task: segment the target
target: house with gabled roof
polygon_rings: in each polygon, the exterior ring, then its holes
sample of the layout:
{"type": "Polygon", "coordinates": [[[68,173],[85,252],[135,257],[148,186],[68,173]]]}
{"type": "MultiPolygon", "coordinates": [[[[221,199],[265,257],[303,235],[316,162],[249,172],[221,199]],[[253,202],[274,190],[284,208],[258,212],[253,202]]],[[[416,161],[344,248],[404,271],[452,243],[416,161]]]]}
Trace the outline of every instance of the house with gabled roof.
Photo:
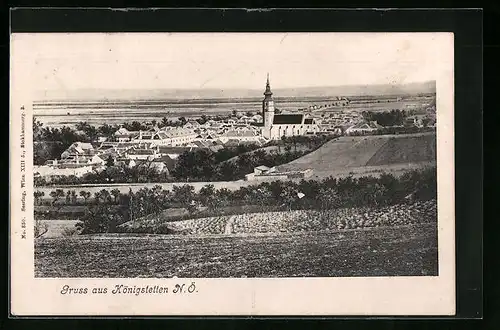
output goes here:
{"type": "Polygon", "coordinates": [[[152,146],[178,146],[190,143],[190,142],[194,141],[199,134],[193,130],[184,128],[176,127],[166,127],[160,130],[140,132],[138,136],[132,141],[135,143],[151,143],[152,146]]]}
{"type": "Polygon", "coordinates": [[[362,122],[354,125],[347,128],[345,132],[347,135],[355,133],[361,133],[374,132],[384,127],[380,125],[375,121],[371,121],[369,122],[362,122]]]}
{"type": "Polygon", "coordinates": [[[132,138],[139,132],[136,132],[130,131],[123,127],[120,127],[114,134],[114,138],[119,142],[127,142],[132,140],[132,138]]]}
{"type": "Polygon", "coordinates": [[[75,142],[69,146],[61,155],[61,159],[69,158],[73,158],[77,156],[92,156],[96,154],[97,154],[97,152],[92,145],[93,144],[81,142],[75,142]]]}

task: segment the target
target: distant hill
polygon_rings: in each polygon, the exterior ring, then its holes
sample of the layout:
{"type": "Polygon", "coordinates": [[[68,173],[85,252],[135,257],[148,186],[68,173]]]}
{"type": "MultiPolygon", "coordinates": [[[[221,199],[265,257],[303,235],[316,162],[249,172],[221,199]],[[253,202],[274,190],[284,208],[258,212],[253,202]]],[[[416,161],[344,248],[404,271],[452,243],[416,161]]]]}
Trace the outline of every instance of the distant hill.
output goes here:
{"type": "MultiPolygon", "coordinates": [[[[53,100],[125,100],[184,99],[215,99],[219,98],[223,99],[232,98],[261,98],[264,90],[244,89],[155,89],[128,89],[124,90],[110,89],[79,89],[77,90],[57,90],[39,91],[36,95],[36,101],[53,100]]],[[[304,87],[280,89],[281,88],[273,88],[274,94],[278,97],[295,98],[293,97],[352,96],[385,95],[396,95],[430,93],[435,93],[435,80],[430,82],[414,83],[398,85],[385,84],[383,85],[359,85],[343,86],[321,87],[304,87]]]]}

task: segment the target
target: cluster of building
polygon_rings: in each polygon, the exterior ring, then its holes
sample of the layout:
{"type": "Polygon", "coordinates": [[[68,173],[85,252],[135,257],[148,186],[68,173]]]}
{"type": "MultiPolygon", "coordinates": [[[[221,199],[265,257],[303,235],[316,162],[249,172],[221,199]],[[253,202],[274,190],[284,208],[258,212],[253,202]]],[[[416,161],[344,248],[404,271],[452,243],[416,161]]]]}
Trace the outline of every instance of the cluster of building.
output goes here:
{"type": "Polygon", "coordinates": [[[54,177],[75,175],[73,176],[80,177],[90,172],[103,170],[110,159],[114,165],[124,165],[130,167],[146,164],[160,172],[167,172],[172,170],[179,155],[185,152],[200,148],[216,151],[226,147],[231,147],[246,144],[264,145],[270,141],[261,136],[259,126],[254,124],[262,120],[261,115],[255,115],[220,121],[209,120],[203,124],[191,119],[183,127],[166,127],[160,128],[156,127],[146,131],[130,131],[122,127],[115,132],[113,141],[101,141],[97,145],[81,142],[75,142],[62,153],[60,159],[50,160],[41,166],[35,166],[35,176],[39,176],[49,181],[54,177]]]}
{"type": "MultiPolygon", "coordinates": [[[[203,148],[215,151],[225,147],[231,147],[249,143],[263,145],[283,137],[325,134],[347,134],[372,131],[382,128],[375,122],[364,122],[360,112],[343,109],[329,114],[310,111],[290,113],[276,113],[268,76],[262,104],[262,113],[251,116],[245,115],[221,121],[209,120],[201,124],[192,118],[181,127],[156,127],[143,131],[130,131],[123,127],[119,128],[114,134],[113,141],[100,140],[97,146],[90,143],[76,142],[63,152],[60,159],[48,161],[45,165],[35,167],[35,175],[49,179],[54,176],[63,176],[72,175],[80,177],[87,173],[104,169],[109,161],[117,164],[133,167],[146,163],[161,172],[172,170],[178,156],[184,152],[199,148],[203,148]]],[[[264,176],[279,176],[275,170],[269,169],[249,174],[247,179],[251,180],[264,176]]],[[[334,105],[344,105],[349,103],[348,99],[340,97],[334,105]]],[[[297,175],[307,177],[308,173],[280,173],[288,177],[297,175]]],[[[417,126],[422,119],[412,118],[417,126]]],[[[316,110],[324,107],[313,106],[308,110],[316,110]]]]}

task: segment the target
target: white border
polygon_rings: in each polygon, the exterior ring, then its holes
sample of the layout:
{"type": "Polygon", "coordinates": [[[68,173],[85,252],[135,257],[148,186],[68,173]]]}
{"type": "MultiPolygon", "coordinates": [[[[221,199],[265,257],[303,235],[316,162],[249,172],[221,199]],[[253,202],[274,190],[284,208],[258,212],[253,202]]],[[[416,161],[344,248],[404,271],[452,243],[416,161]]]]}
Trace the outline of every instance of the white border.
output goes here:
{"type": "MultiPolygon", "coordinates": [[[[26,159],[32,160],[32,120],[30,74],[34,64],[33,57],[25,53],[36,51],[16,41],[16,35],[11,35],[11,116],[10,131],[11,137],[10,154],[11,196],[10,200],[11,212],[10,232],[11,262],[11,313],[15,315],[256,315],[455,315],[455,243],[454,204],[454,174],[453,33],[432,33],[441,44],[439,71],[437,82],[437,137],[439,276],[427,277],[312,278],[268,279],[194,279],[199,292],[193,295],[63,295],[59,293],[64,283],[76,287],[112,287],[116,284],[132,285],[172,285],[180,280],[167,279],[34,279],[32,162],[28,161],[25,174],[27,183],[26,212],[20,212],[20,154],[22,150],[19,146],[20,126],[20,107],[24,104],[26,115],[26,159]],[[20,239],[20,219],[26,215],[26,239],[20,239]]],[[[191,284],[191,279],[183,279],[182,283],[191,284]]]]}

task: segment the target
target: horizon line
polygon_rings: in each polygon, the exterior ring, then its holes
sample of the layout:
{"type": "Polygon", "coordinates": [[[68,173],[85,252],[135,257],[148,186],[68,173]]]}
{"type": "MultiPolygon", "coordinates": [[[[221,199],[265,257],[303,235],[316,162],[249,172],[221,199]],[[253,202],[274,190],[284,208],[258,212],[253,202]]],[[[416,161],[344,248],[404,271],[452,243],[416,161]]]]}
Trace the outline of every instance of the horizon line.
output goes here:
{"type": "MultiPolygon", "coordinates": [[[[116,88],[88,87],[78,88],[56,89],[36,90],[36,92],[51,91],[66,91],[93,90],[187,90],[243,90],[260,90],[266,88],[244,87],[224,87],[221,86],[217,87],[172,87],[144,88],[116,88]]],[[[272,87],[273,90],[295,89],[306,88],[324,88],[347,87],[379,86],[402,86],[406,85],[415,84],[436,83],[435,78],[434,80],[430,79],[430,80],[421,81],[417,81],[397,83],[378,83],[362,84],[364,83],[356,84],[334,85],[315,85],[287,87],[272,87]]]]}

